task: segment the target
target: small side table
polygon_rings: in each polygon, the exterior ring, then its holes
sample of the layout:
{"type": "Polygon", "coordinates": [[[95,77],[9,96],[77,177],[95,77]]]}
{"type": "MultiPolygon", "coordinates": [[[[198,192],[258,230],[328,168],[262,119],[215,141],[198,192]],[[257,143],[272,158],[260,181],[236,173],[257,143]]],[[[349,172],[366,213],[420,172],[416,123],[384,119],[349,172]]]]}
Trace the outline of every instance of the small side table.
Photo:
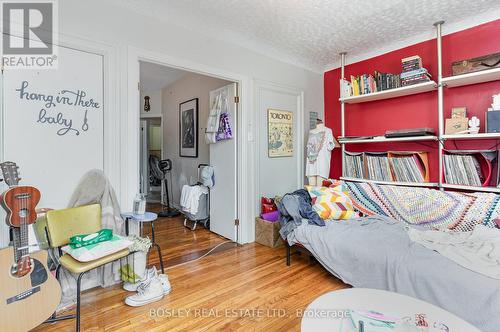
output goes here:
{"type": "Polygon", "coordinates": [[[126,235],[129,236],[129,221],[131,220],[135,222],[139,223],[140,235],[141,237],[143,234],[143,223],[150,223],[151,227],[152,237],[152,244],[157,250],[159,257],[161,269],[162,273],[164,273],[164,268],[162,256],[160,247],[155,241],[155,233],[154,222],[159,216],[155,213],[151,212],[147,212],[141,215],[130,212],[126,212],[121,214],[122,218],[125,218],[126,235]]]}

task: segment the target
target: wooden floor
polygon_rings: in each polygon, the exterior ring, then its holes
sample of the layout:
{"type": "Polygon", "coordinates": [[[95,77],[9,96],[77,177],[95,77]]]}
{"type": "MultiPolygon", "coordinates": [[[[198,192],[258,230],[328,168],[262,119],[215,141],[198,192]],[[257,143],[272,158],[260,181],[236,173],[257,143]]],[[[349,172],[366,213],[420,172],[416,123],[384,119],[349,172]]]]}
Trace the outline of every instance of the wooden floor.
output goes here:
{"type": "MultiPolygon", "coordinates": [[[[155,240],[160,245],[165,266],[173,266],[193,259],[199,257],[204,254],[210,249],[228,240],[206,229],[201,224],[193,231],[183,226],[184,217],[182,215],[174,218],[159,218],[155,223],[155,240]]],[[[149,263],[155,265],[159,268],[160,266],[158,257],[155,251],[151,251],[149,258],[149,263]]],[[[148,211],[160,212],[161,206],[158,204],[148,204],[148,211]]],[[[145,236],[151,236],[150,226],[146,223],[143,230],[145,236]]],[[[232,246],[223,245],[221,249],[232,247],[232,246]]]]}
{"type": "MultiPolygon", "coordinates": [[[[282,331],[300,331],[300,319],[297,315],[297,310],[305,309],[310,302],[323,293],[347,286],[331,275],[317,263],[310,263],[308,257],[296,254],[292,255],[292,265],[288,268],[285,263],[285,248],[272,249],[255,243],[241,246],[225,245],[223,250],[196,261],[172,267],[190,258],[197,257],[211,247],[226,240],[201,228],[193,233],[182,226],[182,218],[158,221],[158,241],[162,247],[162,255],[170,268],[166,271],[173,287],[172,292],[160,301],[141,307],[134,308],[126,306],[123,302],[128,293],[119,286],[103,289],[96,289],[85,292],[82,297],[82,331],[282,331]]],[[[35,331],[72,331],[74,327],[74,320],[39,326],[35,331]]],[[[150,261],[155,262],[158,257],[152,257],[150,261]]]]}

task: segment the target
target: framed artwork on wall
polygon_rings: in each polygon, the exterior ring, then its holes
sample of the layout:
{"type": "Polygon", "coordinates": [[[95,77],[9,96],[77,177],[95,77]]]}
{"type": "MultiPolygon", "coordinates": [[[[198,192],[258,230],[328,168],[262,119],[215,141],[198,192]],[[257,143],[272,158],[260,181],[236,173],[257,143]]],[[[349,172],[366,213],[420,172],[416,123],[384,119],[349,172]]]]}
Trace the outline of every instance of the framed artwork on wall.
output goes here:
{"type": "Polygon", "coordinates": [[[198,97],[179,104],[179,153],[181,157],[185,157],[198,158],[198,97]]]}
{"type": "Polygon", "coordinates": [[[288,157],[293,156],[294,149],[293,144],[293,112],[272,109],[268,109],[268,157],[288,157]]]}

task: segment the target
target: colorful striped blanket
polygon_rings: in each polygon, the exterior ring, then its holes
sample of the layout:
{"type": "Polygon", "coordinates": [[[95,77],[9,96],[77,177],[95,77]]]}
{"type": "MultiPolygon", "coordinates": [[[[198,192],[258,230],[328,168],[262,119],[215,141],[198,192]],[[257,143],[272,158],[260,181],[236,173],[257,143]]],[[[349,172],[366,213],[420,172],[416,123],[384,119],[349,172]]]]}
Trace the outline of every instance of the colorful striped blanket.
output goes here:
{"type": "Polygon", "coordinates": [[[367,183],[344,182],[349,191],[355,208],[366,215],[381,215],[393,218],[397,220],[431,229],[447,229],[455,231],[472,231],[476,225],[481,224],[490,227],[495,227],[495,219],[500,218],[500,195],[489,193],[469,193],[449,192],[425,188],[382,185],[367,183]]]}

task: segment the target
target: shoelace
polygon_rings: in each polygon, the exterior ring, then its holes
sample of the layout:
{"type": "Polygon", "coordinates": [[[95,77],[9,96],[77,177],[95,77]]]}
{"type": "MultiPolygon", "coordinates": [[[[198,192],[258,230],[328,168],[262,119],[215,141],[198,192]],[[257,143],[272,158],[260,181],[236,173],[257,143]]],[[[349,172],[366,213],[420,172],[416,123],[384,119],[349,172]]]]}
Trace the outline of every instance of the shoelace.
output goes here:
{"type": "Polygon", "coordinates": [[[137,291],[139,295],[143,295],[149,286],[151,282],[151,280],[148,280],[143,282],[137,287],[137,291]]]}

